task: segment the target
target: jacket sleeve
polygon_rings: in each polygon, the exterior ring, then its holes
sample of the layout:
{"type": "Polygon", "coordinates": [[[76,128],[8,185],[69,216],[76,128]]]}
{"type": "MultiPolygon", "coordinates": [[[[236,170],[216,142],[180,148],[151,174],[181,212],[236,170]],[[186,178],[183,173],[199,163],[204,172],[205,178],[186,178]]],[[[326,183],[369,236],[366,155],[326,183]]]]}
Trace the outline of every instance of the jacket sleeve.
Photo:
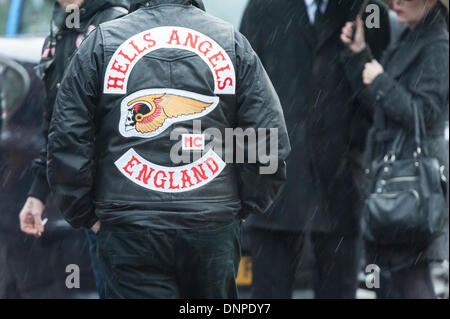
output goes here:
{"type": "MultiPolygon", "coordinates": [[[[370,1],[370,4],[374,4],[378,6],[380,10],[380,28],[369,28],[365,25],[365,33],[367,45],[368,45],[367,49],[358,54],[354,54],[349,50],[345,48],[341,53],[341,60],[346,72],[348,78],[355,93],[358,94],[365,88],[362,81],[362,73],[365,63],[369,62],[373,59],[380,60],[389,45],[391,41],[391,29],[389,17],[389,12],[385,4],[381,3],[378,1],[370,1]]],[[[368,13],[364,13],[363,22],[368,18],[368,13]]]]}
{"type": "MultiPolygon", "coordinates": [[[[434,122],[438,121],[443,112],[443,108],[448,105],[448,95],[449,77],[447,72],[442,70],[448,70],[449,65],[448,56],[448,43],[437,42],[433,44],[425,46],[421,53],[414,64],[410,82],[408,85],[402,84],[394,79],[386,72],[380,75],[368,86],[363,89],[359,97],[360,101],[368,108],[382,107],[387,117],[401,125],[408,130],[414,130],[414,112],[413,105],[416,104],[424,116],[425,121],[428,127],[434,122]]],[[[363,63],[372,57],[370,51],[367,50],[353,57],[354,65],[351,65],[354,83],[362,82],[362,77],[363,63]]]]}
{"type": "MultiPolygon", "coordinates": [[[[43,115],[40,132],[42,137],[43,137],[44,143],[43,147],[39,150],[39,156],[33,160],[32,169],[33,177],[33,181],[28,193],[28,195],[39,199],[44,203],[45,203],[50,192],[50,189],[47,180],[47,154],[48,132],[52,114],[52,107],[51,102],[49,97],[47,96],[44,104],[43,111],[43,115]]],[[[37,68],[37,72],[36,73],[39,78],[43,79],[42,73],[44,72],[41,68],[37,68]]],[[[51,41],[50,37],[47,37],[44,44],[43,49],[47,47],[47,44],[51,41]]],[[[43,62],[41,60],[41,65],[43,62]]]]}
{"type": "Polygon", "coordinates": [[[414,111],[413,106],[415,103],[422,112],[427,126],[431,126],[433,123],[438,122],[443,113],[443,108],[448,106],[448,98],[449,76],[447,71],[449,66],[448,55],[448,44],[437,43],[437,44],[425,47],[414,66],[414,75],[411,77],[412,81],[406,86],[401,84],[390,76],[386,72],[377,77],[368,89],[368,94],[375,106],[381,106],[388,117],[410,130],[414,130],[414,111]]]}
{"type": "MultiPolygon", "coordinates": [[[[272,143],[271,152],[275,153],[271,159],[272,165],[275,164],[275,169],[264,172],[267,163],[263,163],[258,156],[256,164],[246,163],[239,166],[240,195],[242,204],[241,217],[245,218],[251,214],[263,214],[275,200],[286,180],[286,161],[291,149],[283,113],[278,96],[267,74],[258,57],[243,35],[236,33],[237,80],[238,126],[244,130],[251,128],[256,130],[261,129],[266,132],[267,140],[266,146],[272,143]],[[269,144],[269,135],[272,130],[277,132],[276,138],[269,144]]],[[[258,149],[262,146],[258,142],[258,149]]]]}
{"type": "Polygon", "coordinates": [[[74,56],[65,75],[57,96],[49,132],[48,145],[48,178],[51,190],[55,195],[58,206],[64,217],[73,227],[77,228],[81,227],[88,228],[92,227],[98,219],[95,214],[92,199],[94,169],[95,141],[95,129],[94,116],[96,101],[101,91],[99,76],[102,72],[103,60],[103,46],[100,32],[97,28],[83,43],[78,51],[74,56]]]}
{"type": "Polygon", "coordinates": [[[51,117],[51,113],[47,104],[44,114],[43,121],[41,125],[41,133],[44,138],[44,147],[40,151],[39,157],[34,160],[32,165],[33,181],[29,191],[28,195],[39,199],[44,203],[45,203],[50,192],[50,189],[47,180],[47,151],[48,133],[51,117]]]}

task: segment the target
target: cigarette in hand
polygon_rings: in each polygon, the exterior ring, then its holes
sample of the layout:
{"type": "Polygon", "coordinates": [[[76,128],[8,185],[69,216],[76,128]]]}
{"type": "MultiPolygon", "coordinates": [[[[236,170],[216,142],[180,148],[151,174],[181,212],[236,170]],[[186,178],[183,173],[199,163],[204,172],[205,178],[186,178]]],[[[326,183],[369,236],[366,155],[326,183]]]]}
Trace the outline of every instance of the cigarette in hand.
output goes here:
{"type": "Polygon", "coordinates": [[[42,226],[45,226],[48,221],[48,218],[45,218],[42,222],[42,226]]]}

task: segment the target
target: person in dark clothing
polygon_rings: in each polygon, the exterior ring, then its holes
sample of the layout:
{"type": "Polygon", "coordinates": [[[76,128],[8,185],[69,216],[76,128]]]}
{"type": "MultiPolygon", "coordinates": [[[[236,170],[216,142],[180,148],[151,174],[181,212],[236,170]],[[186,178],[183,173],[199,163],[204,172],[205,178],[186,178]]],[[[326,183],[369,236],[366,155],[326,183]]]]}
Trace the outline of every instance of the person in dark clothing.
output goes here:
{"type": "MultiPolygon", "coordinates": [[[[286,179],[285,161],[290,151],[290,144],[279,99],[258,57],[246,39],[229,24],[204,12],[200,0],[137,0],[132,2],[129,15],[121,19],[103,24],[89,36],[74,56],[58,93],[50,128],[48,154],[48,178],[65,219],[74,227],[92,228],[97,234],[100,264],[106,283],[106,298],[237,298],[236,278],[240,257],[240,220],[251,214],[263,214],[275,199],[286,179]],[[176,160],[180,143],[172,138],[178,132],[183,132],[187,139],[195,130],[195,119],[201,119],[202,127],[216,132],[213,142],[217,142],[218,135],[226,136],[229,129],[264,132],[278,131],[270,137],[276,168],[269,172],[266,159],[258,158],[253,162],[234,163],[233,158],[223,161],[216,148],[197,153],[199,159],[182,166],[176,160]]],[[[226,155],[235,148],[225,144],[226,155]]]]}
{"type": "MultiPolygon", "coordinates": [[[[252,298],[291,298],[294,278],[306,234],[310,231],[316,263],[314,278],[314,289],[316,298],[355,298],[359,260],[358,250],[360,197],[359,185],[355,178],[360,172],[360,157],[364,149],[365,136],[369,123],[354,102],[352,89],[346,76],[344,66],[339,59],[339,54],[345,47],[339,40],[340,30],[345,22],[355,17],[364,1],[337,1],[251,0],[242,19],[241,32],[246,35],[265,66],[281,99],[292,147],[292,151],[287,163],[288,180],[279,198],[265,215],[252,217],[248,219],[250,244],[253,257],[254,281],[252,298]],[[274,259],[281,251],[285,252],[282,258],[274,259]],[[272,267],[281,270],[272,272],[272,267]]],[[[379,57],[389,42],[389,25],[387,8],[378,1],[370,1],[379,7],[380,28],[367,29],[370,46],[379,57]]],[[[369,17],[370,11],[364,16],[369,17]]]]}
{"type": "MultiPolygon", "coordinates": [[[[360,93],[358,98],[361,102],[361,107],[374,115],[374,138],[370,160],[384,157],[394,140],[392,133],[402,130],[408,132],[401,154],[401,159],[411,157],[416,149],[414,134],[414,104],[425,119],[427,134],[423,147],[428,150],[428,156],[437,158],[448,174],[448,149],[444,134],[448,114],[449,92],[449,75],[448,70],[449,62],[448,11],[439,0],[413,0],[407,1],[395,0],[392,4],[397,13],[399,22],[405,23],[409,26],[402,34],[397,42],[389,48],[379,63],[365,43],[362,21],[358,21],[356,35],[353,42],[349,37],[355,27],[349,22],[342,30],[341,40],[349,47],[347,70],[355,90],[360,93]]],[[[417,245],[412,237],[410,244],[403,245],[393,244],[382,244],[367,240],[366,244],[368,256],[368,262],[376,264],[383,270],[391,271],[393,282],[404,298],[435,298],[429,266],[431,262],[448,259],[449,246],[448,229],[448,202],[446,207],[441,210],[445,213],[442,234],[427,245],[417,245]]]]}
{"type": "MultiPolygon", "coordinates": [[[[128,11],[129,4],[127,0],[95,0],[91,1],[77,0],[58,0],[55,5],[51,26],[50,35],[46,38],[42,52],[41,61],[37,68],[37,72],[44,82],[47,93],[46,107],[42,124],[42,133],[46,141],[50,122],[56,97],[64,72],[71,57],[84,40],[99,24],[125,15],[128,11]],[[78,6],[80,15],[80,25],[68,25],[70,10],[70,5],[78,6]]],[[[41,149],[40,157],[35,160],[33,166],[34,181],[28,193],[28,197],[24,206],[20,213],[21,228],[23,232],[40,237],[45,229],[42,223],[42,217],[50,191],[47,180],[47,145],[41,149]]],[[[91,253],[92,264],[96,275],[97,286],[100,296],[103,297],[103,283],[95,268],[97,256],[91,253]]],[[[96,241],[87,233],[88,239],[91,247],[90,251],[95,252],[96,241]]],[[[75,21],[70,20],[73,24],[75,21]]]]}
{"type": "MultiPolygon", "coordinates": [[[[0,67],[7,66],[7,72],[0,72],[0,86],[3,93],[17,92],[17,95],[6,95],[6,110],[3,108],[3,123],[0,138],[0,290],[0,299],[10,299],[73,298],[82,296],[95,290],[95,280],[91,270],[86,237],[83,232],[68,229],[65,223],[48,223],[42,238],[34,238],[21,232],[17,213],[25,200],[33,178],[31,170],[32,160],[37,157],[45,139],[39,133],[45,96],[45,85],[36,75],[33,68],[35,64],[20,61],[20,65],[0,55],[0,67]],[[65,283],[67,275],[66,266],[74,263],[79,265],[82,284],[79,290],[67,289],[65,283]],[[11,74],[11,70],[18,70],[23,76],[23,82],[11,74]],[[17,97],[23,97],[23,102],[17,101],[17,97]],[[28,91],[26,82],[30,84],[28,91]]],[[[51,198],[49,198],[45,213],[52,222],[60,217],[51,198]]]]}

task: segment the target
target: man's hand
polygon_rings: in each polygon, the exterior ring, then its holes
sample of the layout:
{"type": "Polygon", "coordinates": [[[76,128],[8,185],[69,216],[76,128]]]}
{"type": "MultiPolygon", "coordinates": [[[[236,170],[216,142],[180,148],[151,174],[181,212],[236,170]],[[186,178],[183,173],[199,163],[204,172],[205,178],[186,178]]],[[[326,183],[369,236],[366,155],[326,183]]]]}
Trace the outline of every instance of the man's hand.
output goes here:
{"type": "Polygon", "coordinates": [[[101,225],[101,221],[99,219],[91,228],[92,232],[93,231],[96,235],[100,229],[101,225]]]}
{"type": "Polygon", "coordinates": [[[33,235],[39,238],[44,231],[44,226],[42,223],[42,215],[45,208],[45,204],[40,200],[36,198],[32,197],[28,197],[26,202],[19,215],[20,222],[20,226],[22,231],[27,234],[33,235]]]}
{"type": "Polygon", "coordinates": [[[365,68],[363,72],[363,82],[365,85],[369,85],[374,81],[376,77],[384,72],[382,65],[375,60],[373,60],[370,62],[365,64],[365,68]]]}

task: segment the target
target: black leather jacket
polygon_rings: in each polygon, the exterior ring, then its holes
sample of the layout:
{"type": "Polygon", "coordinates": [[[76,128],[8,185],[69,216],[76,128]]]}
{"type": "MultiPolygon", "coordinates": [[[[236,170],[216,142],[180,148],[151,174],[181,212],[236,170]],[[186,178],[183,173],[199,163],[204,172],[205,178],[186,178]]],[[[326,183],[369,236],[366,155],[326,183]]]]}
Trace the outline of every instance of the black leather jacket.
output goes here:
{"type": "MultiPolygon", "coordinates": [[[[48,177],[52,191],[56,194],[59,206],[66,219],[72,226],[89,228],[100,218],[103,223],[132,224],[162,228],[190,228],[230,222],[238,216],[243,217],[251,213],[262,214],[276,197],[286,178],[285,161],[291,149],[278,97],[259,59],[246,39],[229,24],[202,11],[190,0],[153,0],[136,2],[135,11],[120,19],[103,24],[85,41],[72,60],[58,94],[49,134],[48,177]],[[169,138],[174,132],[196,133],[194,119],[201,121],[202,130],[208,129],[225,136],[226,128],[278,129],[277,144],[278,168],[274,174],[266,175],[260,174],[261,162],[237,164],[223,162],[224,157],[212,151],[186,164],[175,163],[171,154],[181,140],[169,138]]],[[[206,144],[212,141],[207,132],[203,132],[206,144]]]]}
{"type": "MultiPolygon", "coordinates": [[[[65,71],[73,54],[88,35],[91,32],[101,23],[112,20],[127,14],[129,6],[129,0],[86,0],[80,9],[80,23],[79,27],[69,28],[66,25],[66,19],[69,13],[66,13],[58,3],[55,4],[51,26],[51,30],[49,35],[45,40],[42,52],[41,63],[36,67],[37,75],[45,82],[47,97],[44,112],[44,117],[41,130],[47,142],[48,131],[59,86],[62,80],[65,71]]],[[[45,146],[41,151],[39,157],[33,162],[33,171],[34,179],[28,195],[38,198],[45,203],[50,190],[47,181],[47,167],[46,163],[47,155],[47,149],[45,146]]],[[[69,16],[69,21],[74,22],[72,21],[69,16]]]]}

